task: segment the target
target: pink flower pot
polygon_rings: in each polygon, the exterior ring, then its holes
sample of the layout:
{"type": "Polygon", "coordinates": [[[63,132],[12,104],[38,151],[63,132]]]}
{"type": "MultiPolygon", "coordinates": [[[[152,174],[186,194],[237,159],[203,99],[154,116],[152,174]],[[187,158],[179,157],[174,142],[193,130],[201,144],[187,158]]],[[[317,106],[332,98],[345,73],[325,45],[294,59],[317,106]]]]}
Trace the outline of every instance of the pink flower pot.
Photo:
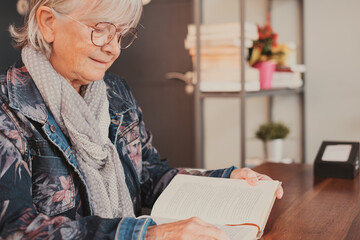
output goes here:
{"type": "Polygon", "coordinates": [[[273,74],[276,68],[276,64],[270,61],[266,61],[262,62],[259,62],[255,64],[254,65],[255,68],[259,69],[260,79],[260,88],[263,89],[271,89],[272,87],[272,82],[273,74]]]}

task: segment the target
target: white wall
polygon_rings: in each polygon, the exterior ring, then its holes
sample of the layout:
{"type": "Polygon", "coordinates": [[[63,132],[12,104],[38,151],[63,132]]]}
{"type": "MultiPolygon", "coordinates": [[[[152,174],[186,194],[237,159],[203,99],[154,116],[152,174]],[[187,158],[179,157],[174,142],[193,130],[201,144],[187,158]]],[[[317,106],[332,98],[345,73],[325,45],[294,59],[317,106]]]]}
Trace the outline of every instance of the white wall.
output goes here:
{"type": "Polygon", "coordinates": [[[360,49],[359,41],[360,37],[360,29],[358,25],[360,22],[360,0],[354,0],[340,1],[336,0],[305,0],[305,58],[308,69],[306,75],[307,82],[306,87],[306,103],[307,115],[306,119],[307,129],[307,137],[306,141],[307,151],[307,161],[312,162],[320,145],[323,140],[360,141],[360,86],[359,69],[360,61],[359,57],[360,49]]]}
{"type": "MultiPolygon", "coordinates": [[[[340,1],[336,0],[305,0],[305,62],[307,67],[305,91],[306,101],[306,161],[312,164],[322,140],[360,141],[360,108],[356,105],[360,104],[360,81],[357,76],[360,48],[358,42],[360,38],[360,31],[356,24],[360,22],[360,16],[357,12],[360,7],[360,1],[354,0],[340,1]]],[[[240,109],[239,99],[205,99],[205,160],[207,168],[223,167],[231,164],[238,165],[240,153],[239,127],[240,109]]],[[[299,100],[297,96],[277,96],[274,101],[274,120],[279,120],[289,125],[291,129],[290,136],[285,140],[284,156],[300,162],[300,141],[299,100]]],[[[279,42],[294,41],[300,46],[298,0],[272,0],[272,25],[274,30],[279,33],[279,42]]],[[[259,125],[267,120],[266,106],[267,102],[266,98],[247,99],[247,111],[246,115],[247,127],[247,157],[252,158],[261,158],[263,155],[261,142],[254,138],[254,133],[259,125]]],[[[204,0],[204,22],[209,23],[235,21],[239,20],[237,0],[204,0]]],[[[265,23],[266,0],[249,0],[247,4],[246,19],[250,21],[261,24],[265,23]]]]}

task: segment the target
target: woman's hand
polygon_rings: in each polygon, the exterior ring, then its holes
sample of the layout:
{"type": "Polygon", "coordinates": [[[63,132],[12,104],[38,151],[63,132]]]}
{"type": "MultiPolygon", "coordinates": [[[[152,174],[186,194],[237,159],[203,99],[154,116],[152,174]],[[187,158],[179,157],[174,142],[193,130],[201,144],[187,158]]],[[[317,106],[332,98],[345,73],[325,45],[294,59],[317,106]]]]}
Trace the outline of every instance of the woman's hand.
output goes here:
{"type": "MultiPolygon", "coordinates": [[[[230,176],[231,179],[243,179],[247,181],[248,183],[249,184],[254,186],[254,185],[258,184],[258,181],[265,180],[272,180],[269,176],[262,174],[260,174],[248,168],[240,168],[242,169],[237,169],[233,170],[230,176]]],[[[280,186],[276,193],[276,197],[279,199],[281,199],[284,193],[283,190],[284,189],[280,186]]]]}
{"type": "Polygon", "coordinates": [[[221,230],[213,225],[207,223],[197,217],[193,217],[185,220],[153,226],[148,227],[145,238],[147,240],[183,240],[181,239],[192,240],[210,239],[213,240],[230,240],[230,238],[221,230]]]}

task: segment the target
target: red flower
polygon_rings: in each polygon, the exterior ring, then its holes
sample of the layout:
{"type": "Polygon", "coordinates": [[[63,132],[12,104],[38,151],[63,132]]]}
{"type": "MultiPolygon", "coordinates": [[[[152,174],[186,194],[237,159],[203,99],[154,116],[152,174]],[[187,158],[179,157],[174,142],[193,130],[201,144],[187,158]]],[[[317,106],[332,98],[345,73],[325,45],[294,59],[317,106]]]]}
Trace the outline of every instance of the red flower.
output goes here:
{"type": "Polygon", "coordinates": [[[277,42],[278,34],[274,33],[272,28],[270,24],[270,14],[268,14],[266,24],[262,27],[258,25],[257,26],[259,39],[253,42],[253,47],[249,49],[249,58],[248,58],[250,65],[254,65],[257,62],[262,61],[266,61],[272,58],[273,55],[272,48],[277,46],[277,42]]]}
{"type": "Polygon", "coordinates": [[[272,36],[273,40],[272,41],[272,46],[276,46],[277,44],[277,42],[278,34],[274,33],[272,36]]]}
{"type": "Polygon", "coordinates": [[[259,27],[261,26],[257,25],[259,37],[259,40],[263,40],[265,39],[272,38],[273,34],[273,31],[269,23],[265,23],[267,24],[263,27],[259,27]]]}

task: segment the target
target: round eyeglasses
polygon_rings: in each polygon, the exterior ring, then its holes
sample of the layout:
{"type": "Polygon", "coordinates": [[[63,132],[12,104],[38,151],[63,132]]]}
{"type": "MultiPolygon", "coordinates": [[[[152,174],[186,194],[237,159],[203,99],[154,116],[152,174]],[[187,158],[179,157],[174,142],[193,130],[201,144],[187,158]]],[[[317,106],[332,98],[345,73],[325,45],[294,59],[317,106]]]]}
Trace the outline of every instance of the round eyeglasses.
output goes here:
{"type": "MultiPolygon", "coordinates": [[[[63,15],[90,29],[91,31],[91,41],[95,46],[102,47],[110,43],[120,31],[121,32],[118,37],[118,42],[121,49],[127,49],[137,38],[138,32],[136,28],[131,28],[120,30],[118,30],[116,26],[112,23],[108,22],[100,22],[92,26],[87,25],[68,15],[63,15]]],[[[60,15],[53,8],[52,11],[55,15],[60,15]]]]}
{"type": "MultiPolygon", "coordinates": [[[[118,31],[115,25],[111,23],[107,22],[98,22],[94,27],[88,26],[92,31],[91,32],[91,40],[94,45],[100,47],[104,46],[110,43],[114,38],[117,35],[118,31]]],[[[119,33],[118,40],[121,49],[125,49],[127,48],[136,40],[137,36],[137,29],[135,28],[130,28],[124,31],[124,33],[120,34],[119,33]]]]}

